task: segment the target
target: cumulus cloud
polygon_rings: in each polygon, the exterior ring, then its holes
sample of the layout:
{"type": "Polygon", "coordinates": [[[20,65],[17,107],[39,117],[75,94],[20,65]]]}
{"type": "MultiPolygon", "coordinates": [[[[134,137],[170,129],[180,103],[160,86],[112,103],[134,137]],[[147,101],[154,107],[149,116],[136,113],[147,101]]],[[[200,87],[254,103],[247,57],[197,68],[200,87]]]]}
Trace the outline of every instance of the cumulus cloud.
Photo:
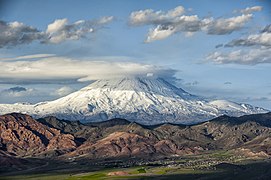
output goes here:
{"type": "Polygon", "coordinates": [[[154,77],[158,76],[172,79],[175,73],[174,70],[152,65],[129,62],[117,62],[95,61],[94,59],[84,60],[71,59],[62,57],[50,57],[46,58],[42,58],[38,60],[34,61],[0,61],[0,79],[3,83],[5,81],[9,82],[13,80],[20,81],[28,80],[35,81],[58,80],[60,81],[65,80],[69,80],[88,81],[107,78],[112,78],[122,76],[146,76],[151,73],[154,77]]]}
{"type": "Polygon", "coordinates": [[[152,41],[164,39],[174,34],[183,32],[189,35],[193,34],[195,32],[202,31],[212,35],[220,35],[229,34],[235,31],[237,31],[243,28],[247,22],[251,20],[253,16],[251,13],[257,11],[256,8],[247,9],[246,12],[244,10],[242,15],[237,16],[229,18],[216,18],[218,19],[212,17],[208,18],[200,18],[196,15],[185,15],[185,10],[183,6],[179,6],[175,8],[166,12],[160,11],[155,11],[151,9],[142,10],[131,12],[129,20],[130,25],[135,26],[152,25],[153,27],[149,29],[146,41],[144,42],[152,42],[152,41]]]}
{"type": "Polygon", "coordinates": [[[75,22],[71,24],[69,24],[68,19],[58,19],[53,22],[54,23],[49,24],[47,28],[46,33],[48,37],[44,41],[44,42],[49,43],[59,43],[68,40],[77,40],[86,36],[87,34],[92,33],[103,25],[107,24],[113,20],[112,16],[108,17],[104,17],[98,20],[94,21],[90,21],[80,20],[75,22]]]}
{"type": "Polygon", "coordinates": [[[270,53],[271,55],[271,49],[261,48],[259,49],[252,49],[246,50],[248,49],[237,50],[229,52],[219,52],[217,51],[212,53],[208,55],[207,60],[211,61],[217,64],[235,64],[252,65],[266,63],[271,63],[271,58],[270,53]]]}
{"type": "Polygon", "coordinates": [[[244,9],[240,9],[242,10],[238,11],[244,14],[250,14],[254,12],[261,11],[263,8],[260,6],[255,6],[251,7],[248,7],[244,9]]]}
{"type": "Polygon", "coordinates": [[[40,40],[44,38],[45,38],[45,34],[42,32],[41,32],[36,28],[29,26],[26,25],[20,22],[18,22],[16,21],[7,23],[9,22],[0,21],[0,48],[14,46],[22,44],[28,44],[36,40],[40,40]]]}
{"type": "Polygon", "coordinates": [[[185,12],[185,11],[184,7],[180,6],[177,6],[177,7],[173,9],[166,12],[160,11],[155,11],[151,9],[142,10],[136,11],[131,13],[130,18],[130,24],[133,25],[137,26],[142,25],[150,25],[154,24],[156,25],[168,23],[172,23],[176,22],[176,18],[177,18],[185,12]]]}
{"type": "Polygon", "coordinates": [[[239,16],[228,18],[222,18],[216,19],[212,18],[204,19],[202,21],[203,27],[201,28],[207,32],[207,34],[218,35],[220,35],[229,34],[235,31],[242,29],[247,22],[252,19],[253,15],[251,14],[244,14],[239,16]]]}
{"type": "Polygon", "coordinates": [[[0,48],[7,47],[11,47],[23,44],[28,44],[34,42],[32,41],[37,41],[41,43],[59,43],[68,40],[77,40],[85,37],[90,33],[92,33],[109,23],[113,20],[113,16],[103,17],[97,20],[80,20],[73,23],[69,23],[67,19],[56,19],[53,23],[49,24],[45,31],[38,30],[37,28],[15,21],[16,22],[10,22],[0,21],[0,48]]]}
{"type": "Polygon", "coordinates": [[[221,52],[217,51],[212,53],[207,56],[207,60],[214,62],[218,64],[227,64],[231,63],[238,64],[254,65],[264,63],[271,63],[271,55],[270,57],[271,51],[271,25],[267,25],[263,30],[256,34],[252,34],[245,36],[247,37],[235,39],[224,45],[219,45],[216,47],[236,47],[242,47],[238,50],[227,51],[221,52]]]}
{"type": "Polygon", "coordinates": [[[168,37],[173,34],[180,32],[192,33],[195,32],[199,31],[201,27],[201,22],[198,17],[199,16],[194,15],[192,16],[188,16],[182,15],[184,16],[179,17],[177,22],[173,23],[168,23],[160,24],[155,27],[150,29],[147,37],[146,42],[151,42],[156,40],[160,40],[168,37]]]}
{"type": "Polygon", "coordinates": [[[168,26],[158,25],[156,28],[152,29],[150,29],[146,40],[145,42],[151,42],[155,40],[160,40],[166,38],[170,36],[176,32],[175,28],[172,26],[168,26]]]}
{"type": "Polygon", "coordinates": [[[225,45],[225,47],[242,46],[258,46],[271,47],[271,25],[267,25],[260,33],[256,34],[252,34],[244,38],[236,39],[233,40],[225,45]]]}

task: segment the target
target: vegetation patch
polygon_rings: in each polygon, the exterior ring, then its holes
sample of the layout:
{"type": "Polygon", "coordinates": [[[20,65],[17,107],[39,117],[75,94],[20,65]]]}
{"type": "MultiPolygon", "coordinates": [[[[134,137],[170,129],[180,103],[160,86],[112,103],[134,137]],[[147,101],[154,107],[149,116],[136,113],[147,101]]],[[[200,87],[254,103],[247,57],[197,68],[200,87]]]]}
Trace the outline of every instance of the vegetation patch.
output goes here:
{"type": "Polygon", "coordinates": [[[146,173],[146,169],[143,167],[137,170],[139,174],[144,173],[146,173]]]}

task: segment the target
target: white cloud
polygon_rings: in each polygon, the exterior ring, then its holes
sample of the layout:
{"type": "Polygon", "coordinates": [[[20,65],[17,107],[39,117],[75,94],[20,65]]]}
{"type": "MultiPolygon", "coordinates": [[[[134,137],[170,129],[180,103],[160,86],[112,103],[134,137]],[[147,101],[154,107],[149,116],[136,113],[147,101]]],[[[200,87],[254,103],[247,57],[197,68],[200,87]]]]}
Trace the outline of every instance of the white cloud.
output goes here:
{"type": "Polygon", "coordinates": [[[254,12],[261,11],[263,8],[260,6],[254,6],[252,7],[248,7],[244,9],[241,9],[240,12],[244,14],[250,14],[254,12]]]}
{"type": "Polygon", "coordinates": [[[28,55],[15,57],[11,58],[0,58],[0,62],[1,60],[3,61],[7,61],[18,60],[33,59],[37,59],[49,57],[55,56],[55,54],[31,54],[33,55],[28,55]]]}
{"type": "Polygon", "coordinates": [[[113,21],[114,17],[112,16],[107,16],[100,18],[97,22],[97,24],[101,25],[111,23],[109,22],[113,21]]]}
{"type": "Polygon", "coordinates": [[[271,63],[271,58],[270,53],[271,55],[271,49],[261,48],[259,49],[239,50],[232,51],[227,53],[217,52],[211,53],[207,58],[207,60],[211,61],[217,64],[235,64],[252,65],[266,63],[271,63]]]}
{"type": "Polygon", "coordinates": [[[7,47],[11,47],[23,44],[28,44],[34,42],[32,41],[37,41],[41,43],[59,43],[68,40],[77,40],[85,37],[90,33],[92,33],[109,23],[113,20],[113,16],[103,17],[97,20],[80,20],[73,23],[69,24],[68,19],[56,19],[53,23],[49,24],[45,31],[38,30],[37,28],[23,24],[23,23],[15,21],[16,22],[10,22],[0,21],[0,48],[7,47]]]}
{"type": "Polygon", "coordinates": [[[50,94],[53,96],[61,96],[59,97],[64,96],[68,94],[69,94],[75,90],[68,86],[64,86],[60,88],[55,90],[56,91],[50,94]]]}
{"type": "Polygon", "coordinates": [[[6,86],[5,84],[6,88],[1,88],[0,93],[0,103],[18,103],[16,102],[25,103],[35,103],[43,101],[53,100],[61,96],[51,93],[55,88],[56,85],[48,84],[44,85],[38,84],[40,85],[31,85],[29,84],[25,86],[11,86],[9,89],[10,84],[6,86]]]}
{"type": "Polygon", "coordinates": [[[194,34],[194,32],[186,32],[185,35],[185,37],[192,37],[194,34]]]}
{"type": "Polygon", "coordinates": [[[239,16],[228,18],[222,18],[216,19],[216,20],[212,18],[206,19],[203,20],[203,27],[202,29],[206,31],[208,35],[209,34],[218,35],[229,34],[235,31],[242,29],[247,22],[253,18],[252,14],[244,14],[239,16]]]}
{"type": "Polygon", "coordinates": [[[104,17],[98,20],[94,21],[90,21],[80,20],[75,22],[71,24],[69,24],[68,19],[58,19],[53,22],[54,23],[49,24],[47,28],[46,33],[48,35],[48,39],[44,42],[51,43],[59,43],[68,40],[77,40],[86,36],[87,34],[92,33],[97,29],[104,25],[110,23],[113,19],[112,15],[109,17],[104,17]]]}
{"type": "Polygon", "coordinates": [[[68,23],[68,19],[64,18],[66,19],[58,19],[53,22],[54,23],[49,24],[47,28],[46,33],[50,33],[48,34],[54,33],[54,32],[63,30],[64,28],[68,23]]]}
{"type": "Polygon", "coordinates": [[[220,18],[216,19],[212,17],[210,18],[205,18],[201,19],[196,15],[184,15],[185,10],[181,5],[175,8],[166,12],[160,11],[155,11],[150,9],[135,11],[131,13],[129,21],[132,26],[136,26],[151,25],[155,27],[149,29],[149,33],[145,42],[152,42],[152,41],[164,39],[176,33],[180,33],[185,32],[187,37],[195,32],[202,31],[212,35],[220,35],[229,34],[235,31],[241,30],[247,22],[251,20],[253,16],[252,14],[247,12],[255,12],[257,8],[248,9],[242,15],[228,18],[220,18]]]}
{"type": "Polygon", "coordinates": [[[242,47],[242,49],[230,51],[221,52],[217,51],[210,54],[207,58],[207,60],[211,61],[218,64],[227,64],[232,63],[234,64],[253,65],[265,63],[271,63],[271,36],[270,25],[267,25],[262,31],[256,34],[251,34],[244,38],[235,39],[228,43],[224,45],[218,45],[218,47],[222,46],[227,47],[242,47]]]}
{"type": "Polygon", "coordinates": [[[147,37],[146,42],[152,42],[152,41],[164,39],[172,35],[173,34],[180,32],[192,33],[200,30],[201,27],[199,18],[195,15],[191,16],[184,16],[184,15],[178,18],[178,22],[170,24],[166,24],[168,23],[157,25],[157,27],[153,29],[154,28],[150,29],[147,37]]]}
{"type": "Polygon", "coordinates": [[[14,97],[20,97],[27,96],[32,94],[32,96],[35,92],[35,90],[31,88],[26,88],[18,86],[17,87],[13,87],[8,89],[6,89],[0,92],[0,96],[5,96],[6,98],[9,97],[13,98],[14,97]]]}
{"type": "Polygon", "coordinates": [[[145,42],[149,43],[150,42],[157,40],[159,40],[164,39],[168,37],[176,32],[175,28],[172,26],[167,26],[163,27],[162,25],[158,25],[156,28],[152,29],[150,29],[146,40],[145,42]]]}
{"type": "Polygon", "coordinates": [[[244,38],[237,39],[233,40],[225,45],[226,47],[241,46],[260,46],[271,47],[271,36],[270,25],[266,26],[260,33],[256,34],[252,34],[244,38]]]}
{"type": "Polygon", "coordinates": [[[48,35],[48,40],[45,40],[45,42],[55,43],[59,43],[69,39],[70,40],[76,40],[83,36],[85,33],[89,32],[89,33],[93,32],[93,28],[89,27],[84,29],[77,29],[77,26],[81,26],[79,25],[85,22],[84,21],[80,21],[76,22],[72,25],[68,25],[68,20],[66,19],[57,19],[52,23],[48,25],[46,32],[48,35]]]}
{"type": "Polygon", "coordinates": [[[0,62],[0,76],[1,81],[6,81],[10,82],[12,80],[22,81],[27,80],[34,80],[40,81],[47,80],[70,80],[87,81],[99,79],[119,77],[120,76],[145,76],[149,73],[151,73],[155,76],[159,76],[173,78],[171,77],[175,74],[174,70],[164,68],[152,65],[143,64],[128,62],[116,62],[96,61],[92,59],[86,60],[80,60],[72,59],[61,57],[47,57],[49,58],[44,58],[34,61],[6,61],[0,62]]]}
{"type": "Polygon", "coordinates": [[[130,24],[138,26],[139,25],[150,25],[154,24],[158,25],[159,24],[163,24],[167,22],[175,22],[177,17],[178,17],[184,13],[185,12],[184,7],[180,6],[177,6],[177,7],[173,9],[166,12],[161,11],[157,11],[155,12],[154,10],[150,9],[143,10],[132,12],[130,16],[130,24]]]}
{"type": "Polygon", "coordinates": [[[39,30],[35,28],[16,21],[14,22],[9,22],[9,23],[2,21],[0,21],[0,48],[6,47],[10,47],[22,44],[28,44],[36,40],[40,40],[44,38],[44,33],[40,32],[39,30]]]}

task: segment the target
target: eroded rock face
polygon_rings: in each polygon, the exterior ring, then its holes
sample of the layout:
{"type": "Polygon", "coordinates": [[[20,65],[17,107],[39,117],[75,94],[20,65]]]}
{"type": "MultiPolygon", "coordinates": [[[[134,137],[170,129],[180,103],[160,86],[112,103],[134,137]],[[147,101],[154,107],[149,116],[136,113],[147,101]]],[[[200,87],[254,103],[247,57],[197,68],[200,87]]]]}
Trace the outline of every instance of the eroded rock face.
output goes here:
{"type": "Polygon", "coordinates": [[[153,142],[149,141],[147,138],[136,134],[124,132],[114,132],[108,136],[94,143],[88,142],[86,142],[82,145],[75,151],[70,154],[71,156],[84,154],[88,154],[89,156],[96,157],[109,157],[126,156],[141,155],[153,153],[156,151],[154,147],[152,145],[153,142]]]}
{"type": "Polygon", "coordinates": [[[61,155],[65,159],[72,157],[84,157],[96,159],[114,157],[112,158],[131,157],[145,157],[170,156],[192,154],[197,154],[211,150],[231,150],[236,149],[239,153],[238,148],[248,149],[253,153],[244,153],[240,151],[241,154],[263,153],[267,156],[271,156],[271,113],[255,115],[245,116],[237,118],[225,116],[222,116],[204,123],[189,126],[168,124],[164,124],[156,126],[143,126],[139,124],[120,119],[117,119],[105,122],[85,125],[78,122],[63,121],[53,117],[36,120],[27,115],[14,113],[0,116],[0,151],[5,152],[5,155],[21,157],[53,157],[61,155]]]}
{"type": "Polygon", "coordinates": [[[73,135],[69,134],[63,134],[58,130],[54,128],[49,127],[40,123],[28,115],[14,113],[12,114],[0,116],[0,129],[1,149],[2,149],[11,154],[18,156],[33,156],[45,152],[49,150],[61,150],[70,151],[76,149],[76,144],[73,135]]]}
{"type": "Polygon", "coordinates": [[[162,155],[169,156],[174,155],[193,154],[198,153],[200,149],[196,149],[192,147],[178,147],[177,144],[170,140],[166,140],[150,139],[146,137],[133,133],[125,132],[115,132],[102,139],[94,143],[92,142],[86,142],[75,150],[67,155],[72,157],[74,156],[78,156],[82,155],[94,158],[120,157],[128,157],[132,156],[143,157],[149,157],[153,155],[156,156],[162,155]]]}

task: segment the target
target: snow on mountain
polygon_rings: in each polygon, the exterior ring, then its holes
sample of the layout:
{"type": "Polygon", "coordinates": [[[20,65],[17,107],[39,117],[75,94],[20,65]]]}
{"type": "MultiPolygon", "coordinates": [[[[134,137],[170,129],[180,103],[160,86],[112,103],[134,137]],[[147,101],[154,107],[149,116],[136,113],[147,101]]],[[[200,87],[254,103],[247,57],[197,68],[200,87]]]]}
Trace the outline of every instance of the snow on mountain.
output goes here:
{"type": "Polygon", "coordinates": [[[209,101],[197,96],[192,95],[181,89],[160,78],[125,77],[107,80],[99,80],[80,90],[59,99],[53,101],[43,102],[34,105],[24,104],[0,104],[0,114],[15,112],[27,113],[35,117],[42,117],[52,115],[62,119],[75,120],[79,120],[83,122],[94,121],[100,121],[115,118],[123,118],[145,124],[157,124],[165,122],[190,124],[207,120],[224,114],[232,116],[238,116],[246,114],[263,113],[268,111],[266,110],[246,104],[240,104],[224,100],[219,100],[209,101]]]}

